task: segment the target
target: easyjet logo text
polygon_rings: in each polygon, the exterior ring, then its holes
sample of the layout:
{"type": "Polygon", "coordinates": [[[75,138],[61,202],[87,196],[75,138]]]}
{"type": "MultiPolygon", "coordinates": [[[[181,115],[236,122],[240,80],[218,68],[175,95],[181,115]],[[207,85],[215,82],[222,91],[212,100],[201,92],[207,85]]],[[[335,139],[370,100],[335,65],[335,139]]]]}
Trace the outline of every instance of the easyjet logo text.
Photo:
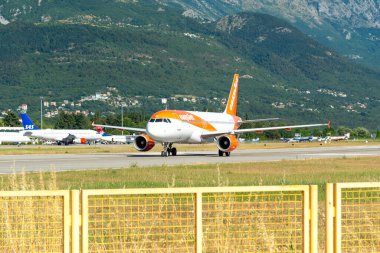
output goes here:
{"type": "Polygon", "coordinates": [[[236,97],[238,83],[238,79],[237,81],[236,79],[233,85],[233,89],[234,87],[231,99],[230,108],[228,108],[232,111],[234,106],[236,97]]]}
{"type": "Polygon", "coordinates": [[[184,115],[179,115],[180,119],[186,121],[190,121],[194,120],[194,116],[190,114],[182,114],[184,115]]]}

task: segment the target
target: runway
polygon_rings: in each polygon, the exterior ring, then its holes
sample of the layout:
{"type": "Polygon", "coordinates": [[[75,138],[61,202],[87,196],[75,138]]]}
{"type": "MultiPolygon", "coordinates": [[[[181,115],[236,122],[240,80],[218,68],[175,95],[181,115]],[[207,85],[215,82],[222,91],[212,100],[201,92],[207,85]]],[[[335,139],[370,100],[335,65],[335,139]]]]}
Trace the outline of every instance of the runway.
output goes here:
{"type": "Polygon", "coordinates": [[[173,157],[161,157],[159,153],[133,153],[119,154],[113,153],[93,154],[89,154],[29,155],[8,155],[0,156],[0,173],[5,174],[14,172],[51,171],[61,171],[91,169],[110,168],[121,168],[153,166],[169,165],[185,165],[204,164],[227,163],[254,162],[292,160],[300,160],[314,158],[355,157],[354,156],[380,156],[380,145],[378,146],[356,146],[334,147],[299,148],[266,149],[244,150],[237,150],[231,153],[231,157],[219,157],[215,151],[204,151],[188,153],[183,153],[179,152],[177,156],[173,157]]]}

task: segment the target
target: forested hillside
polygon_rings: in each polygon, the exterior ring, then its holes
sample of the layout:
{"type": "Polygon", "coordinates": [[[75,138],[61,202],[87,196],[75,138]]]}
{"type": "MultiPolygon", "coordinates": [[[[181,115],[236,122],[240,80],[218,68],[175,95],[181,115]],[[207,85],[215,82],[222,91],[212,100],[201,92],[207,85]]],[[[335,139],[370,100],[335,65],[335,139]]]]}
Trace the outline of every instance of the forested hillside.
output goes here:
{"type": "MultiPolygon", "coordinates": [[[[338,125],[356,126],[361,125],[371,128],[377,128],[378,124],[380,101],[380,73],[355,64],[313,40],[285,21],[264,14],[244,13],[223,18],[214,22],[204,22],[184,17],[179,6],[162,5],[153,0],[152,6],[148,2],[122,1],[87,1],[81,0],[69,5],[65,2],[43,1],[40,7],[35,6],[15,20],[0,27],[0,109],[16,108],[20,103],[27,103],[31,112],[38,112],[40,95],[49,100],[79,99],[107,87],[116,87],[123,96],[144,96],[169,97],[180,94],[219,99],[226,97],[236,68],[241,76],[239,115],[250,118],[280,116],[286,122],[298,122],[325,121],[329,118],[338,125]]],[[[207,104],[197,103],[187,105],[182,103],[177,107],[201,110],[210,109],[207,104]]],[[[162,108],[161,104],[141,104],[139,110],[153,111],[162,108]]],[[[222,110],[222,105],[211,109],[222,110]]]]}

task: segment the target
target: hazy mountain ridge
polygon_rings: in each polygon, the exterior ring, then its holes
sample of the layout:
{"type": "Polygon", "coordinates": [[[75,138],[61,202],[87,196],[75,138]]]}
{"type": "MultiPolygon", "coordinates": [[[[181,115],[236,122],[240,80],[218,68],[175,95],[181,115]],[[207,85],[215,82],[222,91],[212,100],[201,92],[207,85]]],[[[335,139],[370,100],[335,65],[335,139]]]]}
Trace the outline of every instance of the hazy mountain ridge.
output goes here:
{"type": "Polygon", "coordinates": [[[186,0],[182,1],[172,0],[164,0],[167,2],[175,2],[180,4],[185,10],[183,14],[187,16],[212,20],[216,20],[225,15],[235,13],[242,11],[249,11],[260,12],[284,18],[292,23],[307,34],[327,46],[331,47],[347,57],[377,68],[380,66],[380,1],[372,0],[348,0],[344,1],[338,0],[253,0],[186,0]]]}

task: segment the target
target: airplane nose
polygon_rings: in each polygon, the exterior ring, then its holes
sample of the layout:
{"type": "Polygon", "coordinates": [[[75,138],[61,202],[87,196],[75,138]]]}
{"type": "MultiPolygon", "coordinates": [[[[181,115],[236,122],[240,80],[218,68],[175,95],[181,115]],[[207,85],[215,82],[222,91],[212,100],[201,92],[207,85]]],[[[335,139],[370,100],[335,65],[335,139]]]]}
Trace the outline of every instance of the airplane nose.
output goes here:
{"type": "Polygon", "coordinates": [[[160,140],[164,137],[165,137],[166,130],[165,129],[160,123],[150,123],[150,121],[147,125],[146,130],[147,128],[147,133],[152,139],[156,140],[160,140]]]}

